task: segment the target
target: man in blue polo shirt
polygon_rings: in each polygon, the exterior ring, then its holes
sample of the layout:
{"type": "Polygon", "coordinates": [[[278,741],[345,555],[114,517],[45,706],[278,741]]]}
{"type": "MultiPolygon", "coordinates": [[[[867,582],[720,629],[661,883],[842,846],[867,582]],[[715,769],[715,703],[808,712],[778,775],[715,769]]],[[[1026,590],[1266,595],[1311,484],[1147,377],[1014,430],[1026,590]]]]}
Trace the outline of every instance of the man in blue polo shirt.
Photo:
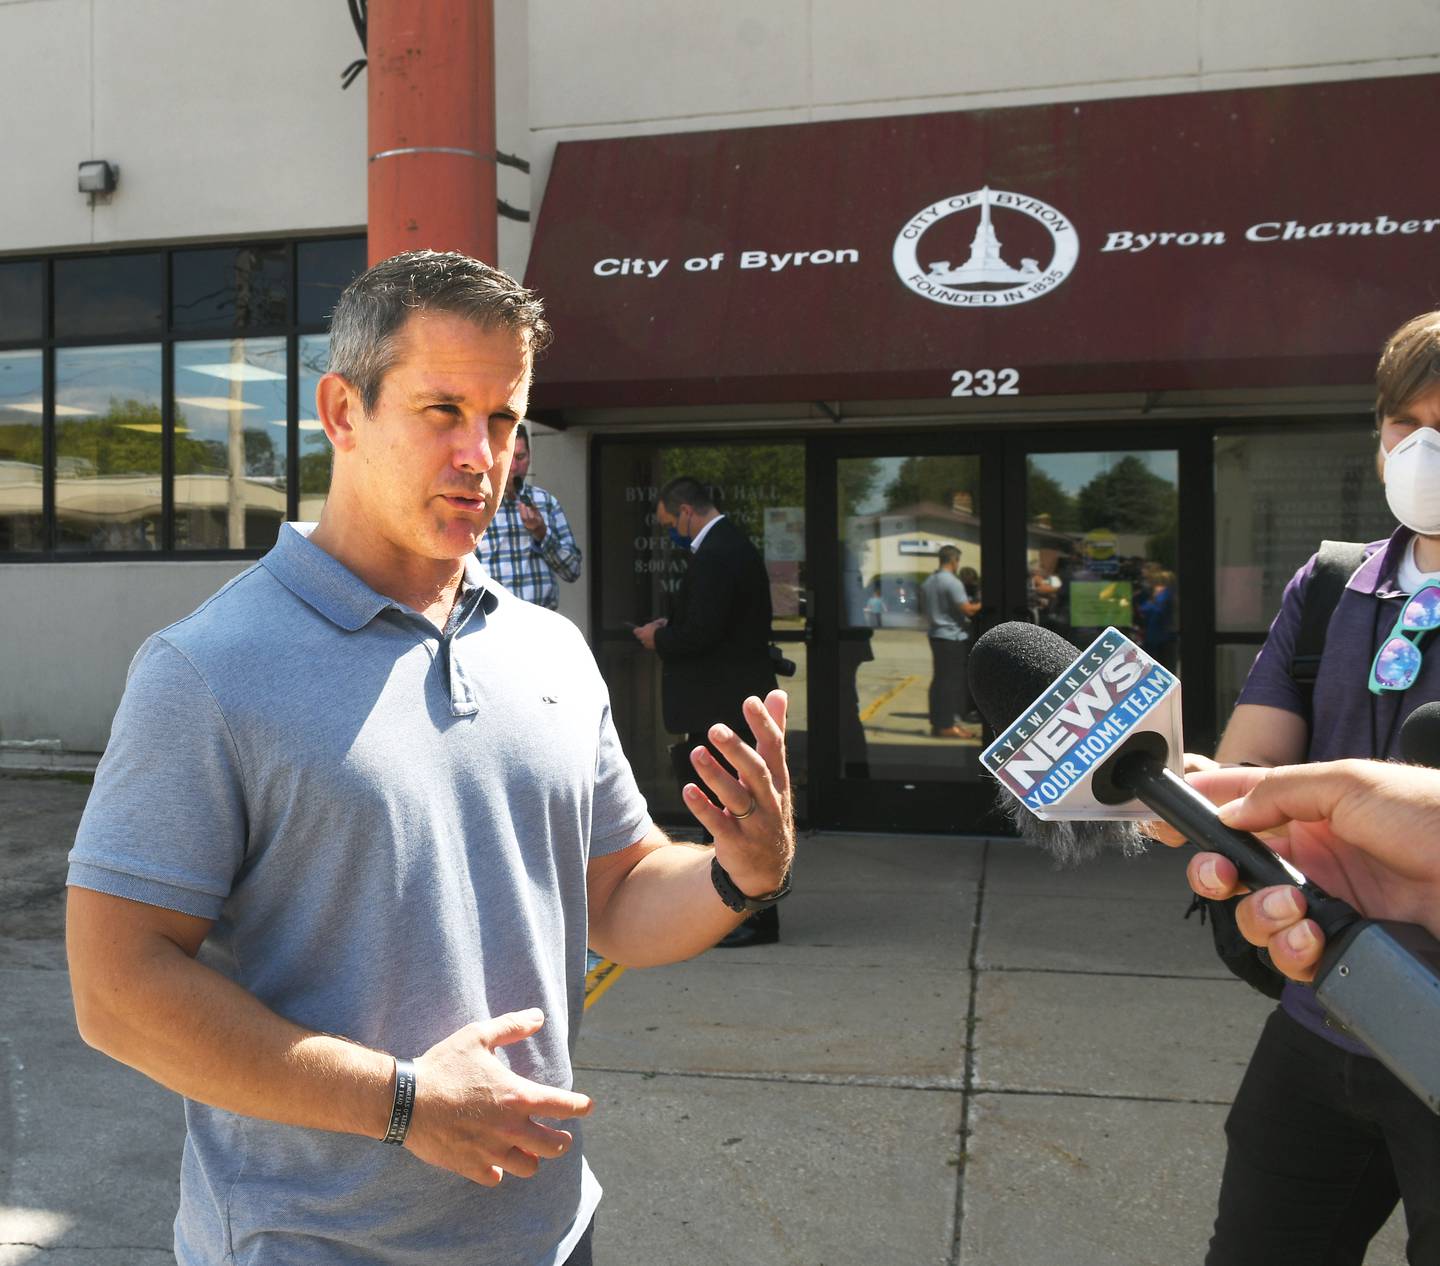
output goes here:
{"type": "Polygon", "coordinates": [[[285,525],[275,549],[186,618],[150,638],[137,654],[71,857],[67,939],[77,1019],[86,1041],[185,1096],[187,1124],[174,1248],[180,1264],[588,1264],[590,1223],[601,1192],[583,1159],[576,1124],[593,1102],[572,1088],[571,1058],[582,1008],[586,945],[634,966],[680,960],[715,944],[748,910],[783,897],[793,845],[782,694],[746,703],[754,749],[720,726],[710,732],[736,777],[699,748],[695,767],[720,804],[690,785],[685,798],[715,840],[713,851],[672,844],[650,821],[614,732],[606,691],[582,637],[562,618],[514,597],[487,577],[472,554],[504,490],[515,428],[525,411],[533,356],[550,336],[538,300],[502,273],[462,256],[419,251],[380,263],[347,288],[332,319],[332,370],[317,386],[317,410],[336,453],[332,487],[318,526],[285,525]]]}

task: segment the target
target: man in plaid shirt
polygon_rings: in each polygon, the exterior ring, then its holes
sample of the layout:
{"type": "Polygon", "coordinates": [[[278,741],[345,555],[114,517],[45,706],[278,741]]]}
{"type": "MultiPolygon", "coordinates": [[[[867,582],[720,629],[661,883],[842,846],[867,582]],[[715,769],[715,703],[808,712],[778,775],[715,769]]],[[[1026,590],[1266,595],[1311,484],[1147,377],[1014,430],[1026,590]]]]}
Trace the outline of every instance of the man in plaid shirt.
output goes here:
{"type": "Polygon", "coordinates": [[[558,605],[556,578],[570,583],[580,578],[582,557],[559,501],[549,491],[526,482],[531,459],[528,433],[523,424],[517,429],[509,483],[506,493],[476,550],[488,574],[520,598],[555,611],[558,605]]]}

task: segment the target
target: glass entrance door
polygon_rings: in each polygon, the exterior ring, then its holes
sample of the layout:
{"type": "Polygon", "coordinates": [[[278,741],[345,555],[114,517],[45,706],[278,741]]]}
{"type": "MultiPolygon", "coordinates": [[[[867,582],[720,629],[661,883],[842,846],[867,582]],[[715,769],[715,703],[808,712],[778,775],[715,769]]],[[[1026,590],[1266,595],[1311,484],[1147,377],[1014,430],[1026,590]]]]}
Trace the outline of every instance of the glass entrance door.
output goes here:
{"type": "MultiPolygon", "coordinates": [[[[971,646],[986,629],[1005,620],[1035,621],[1083,647],[1109,625],[1120,629],[1177,673],[1186,611],[1181,560],[1194,567],[1194,543],[1180,540],[1181,443],[1130,448],[1114,443],[1127,435],[1118,429],[1083,433],[1022,432],[835,441],[812,448],[810,475],[811,600],[806,625],[810,648],[810,813],[813,824],[844,829],[1001,834],[1010,831],[977,757],[990,738],[969,697],[965,676],[971,646]]],[[[1204,469],[1202,436],[1190,467],[1204,469]]]]}
{"type": "Polygon", "coordinates": [[[989,502],[995,499],[998,462],[979,445],[962,452],[939,439],[931,444],[849,444],[835,450],[814,478],[826,488],[828,506],[817,508],[816,546],[828,555],[824,584],[817,573],[812,620],[812,817],[820,824],[866,829],[979,831],[992,828],[989,815],[994,800],[978,763],[984,732],[965,683],[968,654],[986,609],[985,572],[987,560],[1000,572],[997,531],[989,502]]]}

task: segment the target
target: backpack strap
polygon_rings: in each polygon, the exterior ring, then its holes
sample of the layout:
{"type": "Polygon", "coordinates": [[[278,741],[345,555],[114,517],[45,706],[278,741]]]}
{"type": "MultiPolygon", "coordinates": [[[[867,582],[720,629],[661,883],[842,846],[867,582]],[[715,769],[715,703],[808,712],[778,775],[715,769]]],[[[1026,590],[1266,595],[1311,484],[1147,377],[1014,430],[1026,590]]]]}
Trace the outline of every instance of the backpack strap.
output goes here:
{"type": "Polygon", "coordinates": [[[1290,667],[1290,674],[1303,695],[1308,719],[1330,620],[1350,578],[1365,560],[1365,544],[1325,540],[1321,544],[1314,567],[1303,594],[1301,616],[1290,667]]]}
{"type": "MultiPolygon", "coordinates": [[[[1307,725],[1311,724],[1314,690],[1331,617],[1351,576],[1366,558],[1364,543],[1323,541],[1303,593],[1300,622],[1289,671],[1303,697],[1307,725]]],[[[1207,913],[1217,954],[1228,970],[1256,990],[1272,998],[1280,998],[1285,983],[1263,951],[1251,945],[1239,931],[1235,913],[1240,897],[1221,902],[1197,898],[1186,915],[1199,908],[1203,922],[1207,913]]]]}

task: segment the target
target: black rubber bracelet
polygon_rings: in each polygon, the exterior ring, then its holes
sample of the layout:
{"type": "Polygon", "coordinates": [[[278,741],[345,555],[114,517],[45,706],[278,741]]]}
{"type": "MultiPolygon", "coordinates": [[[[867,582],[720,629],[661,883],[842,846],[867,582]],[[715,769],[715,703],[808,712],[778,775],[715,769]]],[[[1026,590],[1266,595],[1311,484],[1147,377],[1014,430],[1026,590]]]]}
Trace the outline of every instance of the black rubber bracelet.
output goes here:
{"type": "Polygon", "coordinates": [[[416,1077],[413,1060],[395,1058],[395,1085],[394,1102],[387,1132],[382,1141],[387,1144],[402,1145],[408,1133],[412,1117],[416,1091],[416,1077]]]}
{"type": "Polygon", "coordinates": [[[724,904],[735,913],[754,913],[769,908],[789,894],[791,877],[788,870],[780,888],[773,892],[752,898],[739,889],[717,858],[712,857],[711,872],[712,884],[724,904]]]}

